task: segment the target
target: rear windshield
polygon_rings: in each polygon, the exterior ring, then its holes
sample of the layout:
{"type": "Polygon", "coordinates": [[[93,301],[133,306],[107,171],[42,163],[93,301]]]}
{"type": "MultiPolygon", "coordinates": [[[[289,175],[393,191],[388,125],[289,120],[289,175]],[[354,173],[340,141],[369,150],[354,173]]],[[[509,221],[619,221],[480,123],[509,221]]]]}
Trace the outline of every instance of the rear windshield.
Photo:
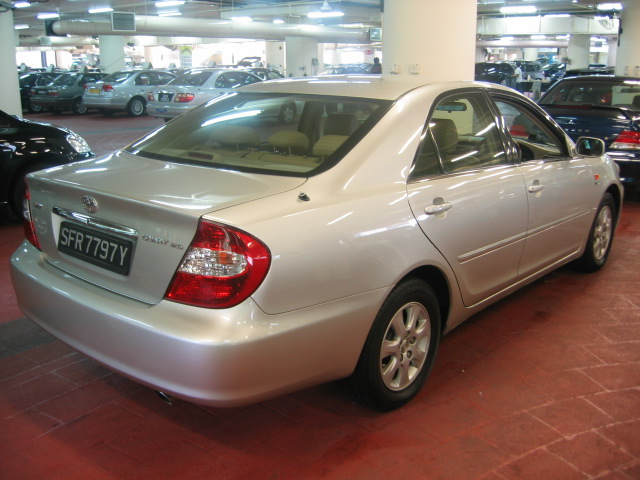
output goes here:
{"type": "Polygon", "coordinates": [[[211,76],[214,72],[210,70],[192,70],[183,73],[177,76],[176,78],[168,83],[172,85],[187,86],[202,86],[211,76]]]}
{"type": "Polygon", "coordinates": [[[116,72],[112,74],[106,76],[99,82],[112,83],[122,83],[136,72],[122,71],[123,72],[116,72]]]}
{"type": "Polygon", "coordinates": [[[565,105],[569,106],[576,105],[625,107],[636,110],[640,110],[640,81],[626,81],[594,82],[587,79],[584,81],[574,81],[561,83],[551,89],[540,101],[540,105],[565,105]]]}
{"type": "Polygon", "coordinates": [[[388,101],[309,95],[262,94],[239,92],[216,99],[189,112],[160,127],[125,149],[129,153],[165,161],[268,174],[305,177],[314,175],[335,165],[381,117],[392,103],[388,101]]]}
{"type": "Polygon", "coordinates": [[[52,85],[59,86],[73,86],[76,81],[78,77],[78,74],[62,74],[52,82],[52,85]]]}

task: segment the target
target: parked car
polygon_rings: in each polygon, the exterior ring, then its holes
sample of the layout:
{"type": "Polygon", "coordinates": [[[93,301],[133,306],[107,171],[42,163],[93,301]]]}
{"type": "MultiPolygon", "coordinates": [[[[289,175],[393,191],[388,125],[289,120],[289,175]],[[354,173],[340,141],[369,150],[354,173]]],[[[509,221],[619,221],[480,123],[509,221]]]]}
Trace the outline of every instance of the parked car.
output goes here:
{"type": "Polygon", "coordinates": [[[11,272],[18,303],[25,315],[62,340],[105,365],[168,395],[207,405],[230,406],[246,404],[338,378],[357,402],[383,411],[401,407],[419,392],[434,362],[440,338],[477,311],[570,261],[587,271],[598,271],[606,262],[621,208],[622,189],[614,163],[605,154],[602,140],[582,137],[576,144],[532,101],[505,87],[469,82],[424,84],[369,77],[342,77],[257,82],[192,110],[153,131],[120,152],[85,163],[82,168],[69,166],[28,176],[27,239],[11,258],[11,272]],[[259,115],[266,104],[278,105],[287,100],[301,105],[301,115],[284,127],[259,115]]]}
{"type": "Polygon", "coordinates": [[[357,64],[343,64],[331,66],[319,73],[320,76],[331,75],[359,74],[371,74],[371,70],[373,63],[361,63],[357,64]]]}
{"type": "Polygon", "coordinates": [[[88,83],[98,82],[108,74],[97,72],[89,72],[85,73],[77,72],[68,72],[62,74],[47,86],[41,87],[33,87],[31,91],[31,104],[43,108],[45,108],[54,113],[60,113],[69,108],[74,114],[78,115],[87,113],[88,107],[83,103],[82,98],[85,87],[88,83]]]}
{"type": "Polygon", "coordinates": [[[61,73],[59,72],[52,72],[30,71],[19,74],[19,83],[21,103],[23,111],[27,111],[31,113],[38,113],[42,111],[42,107],[31,104],[31,89],[35,87],[46,86],[56,79],[61,73]]]}
{"type": "Polygon", "coordinates": [[[6,113],[0,110],[0,203],[9,205],[12,210],[17,216],[21,216],[24,191],[24,177],[28,173],[50,167],[95,157],[85,140],[81,137],[68,129],[54,125],[26,120],[6,113]]]}
{"type": "Polygon", "coordinates": [[[607,152],[620,166],[620,175],[623,182],[632,189],[640,190],[640,80],[632,78],[609,76],[582,76],[578,77],[566,77],[548,90],[539,103],[560,125],[574,141],[583,134],[602,139],[605,143],[607,152]]]}
{"type": "MultiPolygon", "coordinates": [[[[149,90],[147,94],[148,111],[150,115],[167,120],[171,119],[203,103],[243,86],[262,81],[261,77],[239,68],[201,68],[188,70],[182,74],[168,84],[149,90]]],[[[295,104],[292,112],[283,112],[289,115],[286,120],[295,115],[295,104]]]]}
{"type": "Polygon", "coordinates": [[[507,62],[480,62],[475,64],[475,80],[477,81],[490,82],[515,88],[515,70],[512,64],[507,62]]]}
{"type": "Polygon", "coordinates": [[[525,80],[529,78],[529,77],[533,80],[542,80],[545,75],[541,64],[537,62],[521,60],[521,69],[525,80]]]}
{"type": "Polygon", "coordinates": [[[285,78],[281,73],[274,69],[262,67],[250,67],[245,69],[258,76],[263,80],[271,80],[285,78]]]}
{"type": "Polygon", "coordinates": [[[126,111],[129,116],[138,117],[146,114],[146,94],[151,86],[165,84],[174,79],[175,75],[167,71],[153,70],[126,70],[116,72],[105,77],[98,81],[87,84],[82,99],[83,103],[89,108],[97,108],[105,115],[110,115],[117,111],[126,111]]]}
{"type": "Polygon", "coordinates": [[[582,76],[601,75],[614,75],[615,67],[591,67],[587,68],[569,69],[565,71],[564,77],[582,76]]]}
{"type": "Polygon", "coordinates": [[[566,65],[563,63],[554,63],[543,66],[543,70],[544,76],[548,79],[549,83],[554,83],[563,78],[566,70],[566,65]]]}

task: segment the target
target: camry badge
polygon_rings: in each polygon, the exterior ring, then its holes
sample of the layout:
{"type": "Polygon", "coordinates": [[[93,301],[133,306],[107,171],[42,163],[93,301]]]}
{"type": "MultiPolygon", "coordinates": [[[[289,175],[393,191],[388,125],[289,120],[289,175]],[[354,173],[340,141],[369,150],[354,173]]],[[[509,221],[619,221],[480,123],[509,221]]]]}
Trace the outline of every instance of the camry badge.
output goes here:
{"type": "Polygon", "coordinates": [[[89,213],[94,213],[97,211],[98,207],[98,202],[92,197],[87,195],[82,197],[82,203],[85,210],[89,213]]]}

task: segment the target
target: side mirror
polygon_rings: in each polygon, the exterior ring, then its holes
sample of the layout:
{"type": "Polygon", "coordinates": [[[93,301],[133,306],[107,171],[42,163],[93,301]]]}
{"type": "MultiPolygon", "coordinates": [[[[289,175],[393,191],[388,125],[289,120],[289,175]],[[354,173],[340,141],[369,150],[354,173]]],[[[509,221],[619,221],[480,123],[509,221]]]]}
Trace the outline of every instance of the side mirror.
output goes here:
{"type": "Polygon", "coordinates": [[[600,139],[589,137],[579,137],[576,142],[576,148],[579,155],[588,156],[600,156],[604,154],[606,149],[604,141],[600,139]]]}

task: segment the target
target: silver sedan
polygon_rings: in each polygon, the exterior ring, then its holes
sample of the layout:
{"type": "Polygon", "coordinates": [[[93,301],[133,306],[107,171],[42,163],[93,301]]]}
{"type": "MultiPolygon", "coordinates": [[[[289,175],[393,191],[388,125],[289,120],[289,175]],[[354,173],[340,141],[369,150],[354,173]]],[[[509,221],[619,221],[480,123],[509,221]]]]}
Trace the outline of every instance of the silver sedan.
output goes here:
{"type": "Polygon", "coordinates": [[[507,87],[471,82],[412,84],[376,77],[322,77],[257,83],[192,110],[114,154],[29,175],[25,215],[27,238],[11,258],[11,273],[19,304],[25,315],[68,344],[113,369],[166,394],[206,405],[235,407],[339,378],[357,403],[387,411],[404,405],[420,391],[434,362],[440,338],[470,316],[522,286],[569,262],[586,271],[600,270],[608,258],[623,199],[616,166],[604,153],[603,141],[581,137],[576,144],[534,103],[507,87]],[[265,113],[285,101],[295,102],[301,113],[287,126],[265,113]]]}

